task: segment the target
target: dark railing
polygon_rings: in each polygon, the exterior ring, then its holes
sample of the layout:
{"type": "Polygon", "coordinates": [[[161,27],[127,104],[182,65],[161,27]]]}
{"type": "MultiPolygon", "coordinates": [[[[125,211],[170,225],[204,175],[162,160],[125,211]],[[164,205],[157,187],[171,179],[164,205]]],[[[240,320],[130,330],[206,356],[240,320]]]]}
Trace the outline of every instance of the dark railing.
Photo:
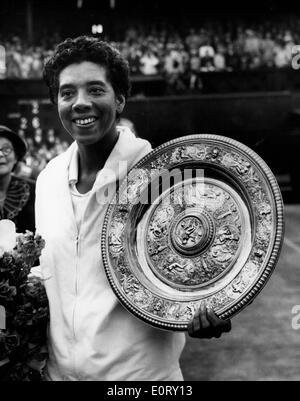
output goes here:
{"type": "MultiPolygon", "coordinates": [[[[294,70],[291,68],[285,68],[281,69],[267,69],[245,70],[239,71],[201,72],[198,74],[202,84],[202,89],[198,93],[208,94],[221,93],[267,91],[300,90],[300,70],[294,70]]],[[[30,79],[26,80],[20,79],[6,79],[0,81],[0,96],[15,96],[22,97],[26,96],[45,97],[48,93],[45,84],[40,79],[30,79]]],[[[168,94],[168,83],[163,75],[146,76],[142,75],[132,76],[132,95],[157,96],[162,96],[168,94]]],[[[186,85],[186,94],[190,93],[188,88],[189,80],[188,75],[181,77],[186,85]]],[[[180,94],[185,94],[182,90],[180,94]]]]}

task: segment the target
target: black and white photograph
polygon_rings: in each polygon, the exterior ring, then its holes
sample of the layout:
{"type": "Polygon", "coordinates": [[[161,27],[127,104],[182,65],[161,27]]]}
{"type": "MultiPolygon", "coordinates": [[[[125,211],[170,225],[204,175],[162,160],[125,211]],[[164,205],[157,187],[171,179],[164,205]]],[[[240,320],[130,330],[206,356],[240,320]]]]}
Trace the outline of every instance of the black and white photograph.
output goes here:
{"type": "Polygon", "coordinates": [[[95,381],[104,383],[103,399],[190,399],[198,394],[200,382],[229,381],[300,381],[300,186],[298,171],[300,148],[300,8],[290,0],[228,2],[153,0],[2,0],[0,4],[0,382],[95,381]]]}

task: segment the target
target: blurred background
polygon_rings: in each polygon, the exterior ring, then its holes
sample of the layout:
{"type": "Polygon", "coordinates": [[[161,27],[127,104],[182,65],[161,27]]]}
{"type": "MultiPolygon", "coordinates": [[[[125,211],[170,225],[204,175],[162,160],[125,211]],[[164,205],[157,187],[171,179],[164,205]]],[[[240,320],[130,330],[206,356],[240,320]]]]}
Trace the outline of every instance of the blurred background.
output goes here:
{"type": "Polygon", "coordinates": [[[292,325],[294,305],[300,304],[299,284],[300,226],[300,183],[298,179],[300,139],[300,11],[292,1],[253,0],[236,4],[231,0],[221,3],[192,0],[179,1],[163,0],[53,0],[46,2],[35,0],[0,0],[0,122],[14,129],[27,140],[29,147],[25,162],[20,166],[18,174],[34,179],[50,160],[69,146],[71,139],[61,126],[55,108],[48,99],[47,87],[42,80],[43,62],[53,51],[55,45],[65,38],[86,34],[97,36],[114,44],[130,62],[132,77],[132,94],[127,104],[121,123],[132,127],[138,136],[148,139],[154,147],[175,137],[199,133],[221,134],[236,139],[249,146],[265,160],[278,180],[285,204],[286,216],[286,235],[282,254],[275,272],[264,290],[250,307],[233,319],[233,331],[219,340],[202,341],[189,339],[182,357],[182,367],[186,380],[299,380],[299,333],[292,325]]]}

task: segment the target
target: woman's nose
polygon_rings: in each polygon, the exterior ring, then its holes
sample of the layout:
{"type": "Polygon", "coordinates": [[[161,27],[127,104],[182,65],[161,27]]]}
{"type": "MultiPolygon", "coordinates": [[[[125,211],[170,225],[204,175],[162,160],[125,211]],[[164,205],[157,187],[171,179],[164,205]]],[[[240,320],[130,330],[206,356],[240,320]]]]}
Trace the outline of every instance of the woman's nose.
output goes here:
{"type": "Polygon", "coordinates": [[[73,105],[73,109],[76,111],[77,110],[83,110],[87,109],[91,107],[91,102],[89,96],[83,91],[79,91],[77,95],[76,99],[73,105]]]}

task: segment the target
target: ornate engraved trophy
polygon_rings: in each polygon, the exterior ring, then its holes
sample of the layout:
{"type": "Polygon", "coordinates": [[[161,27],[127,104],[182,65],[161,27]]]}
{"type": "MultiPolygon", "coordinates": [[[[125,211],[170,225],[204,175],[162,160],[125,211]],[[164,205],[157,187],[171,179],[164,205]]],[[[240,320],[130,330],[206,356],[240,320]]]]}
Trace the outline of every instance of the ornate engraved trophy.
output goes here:
{"type": "Polygon", "coordinates": [[[177,330],[187,330],[188,323],[203,300],[212,307],[220,318],[230,318],[246,306],[261,290],[274,270],[281,248],[284,230],[282,198],[276,179],[264,161],[245,145],[225,137],[205,134],[182,137],[163,144],[144,157],[128,174],[107,211],[102,236],[102,252],[106,274],[113,290],[123,305],[132,313],[146,322],[162,329],[177,330]]]}

